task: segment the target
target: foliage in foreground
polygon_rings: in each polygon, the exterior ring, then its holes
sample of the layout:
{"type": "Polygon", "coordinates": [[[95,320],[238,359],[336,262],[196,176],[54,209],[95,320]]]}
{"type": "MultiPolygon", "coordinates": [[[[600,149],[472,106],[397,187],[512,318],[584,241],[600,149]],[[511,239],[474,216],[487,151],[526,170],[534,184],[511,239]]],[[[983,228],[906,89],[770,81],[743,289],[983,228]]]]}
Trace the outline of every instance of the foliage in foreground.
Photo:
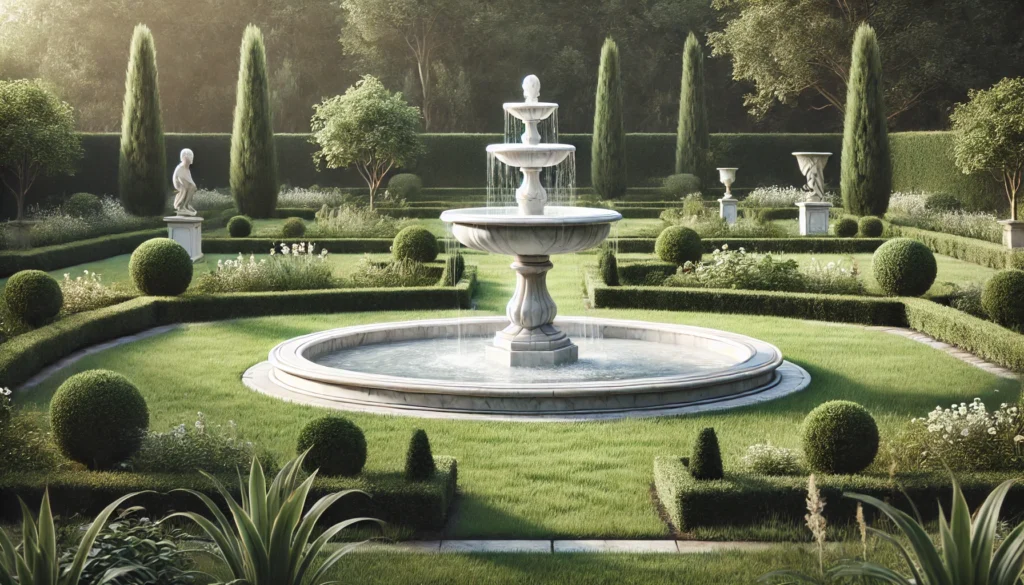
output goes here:
{"type": "Polygon", "coordinates": [[[318,473],[314,472],[303,481],[300,476],[304,454],[286,463],[268,487],[263,469],[257,458],[253,460],[247,485],[239,478],[239,488],[242,496],[240,503],[222,482],[212,475],[203,473],[213,483],[230,510],[230,520],[213,500],[196,490],[180,490],[201,499],[214,521],[194,512],[175,513],[167,518],[181,517],[193,521],[214,543],[217,556],[229,570],[234,581],[248,585],[322,585],[327,583],[328,573],[349,552],[361,543],[350,544],[333,551],[317,564],[326,545],[345,528],[361,522],[382,522],[369,518],[353,518],[327,528],[316,538],[311,540],[317,521],[332,505],[345,496],[365,493],[354,490],[348,490],[325,496],[311,506],[303,517],[306,499],[318,473]]]}

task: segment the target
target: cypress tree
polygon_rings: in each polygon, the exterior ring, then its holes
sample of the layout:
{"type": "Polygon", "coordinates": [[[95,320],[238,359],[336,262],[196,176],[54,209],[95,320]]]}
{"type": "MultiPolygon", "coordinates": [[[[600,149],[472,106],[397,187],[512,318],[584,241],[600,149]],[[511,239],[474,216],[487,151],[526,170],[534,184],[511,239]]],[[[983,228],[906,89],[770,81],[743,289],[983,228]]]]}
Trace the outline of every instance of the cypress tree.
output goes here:
{"type": "Polygon", "coordinates": [[[161,214],[166,206],[166,196],[170,186],[170,179],[167,175],[164,136],[162,124],[155,45],[150,29],[141,23],[135,27],[130,47],[130,55],[126,76],[121,127],[121,136],[119,156],[119,197],[125,209],[134,215],[147,216],[161,214]]]}
{"type": "Polygon", "coordinates": [[[592,185],[602,199],[616,199],[625,195],[627,186],[625,148],[625,135],[623,123],[623,99],[620,72],[618,48],[614,40],[608,37],[602,47],[595,107],[595,113],[592,143],[592,185]]]}
{"type": "Polygon", "coordinates": [[[436,473],[436,468],[427,434],[423,429],[417,429],[413,435],[407,453],[405,472],[406,479],[410,481],[424,481],[430,479],[436,473]]]}
{"type": "Polygon", "coordinates": [[[857,30],[853,44],[851,68],[847,95],[841,168],[841,188],[844,205],[847,212],[861,216],[870,215],[882,217],[887,210],[892,186],[892,175],[886,115],[885,111],[880,53],[875,33],[870,26],[863,24],[857,30]]]}
{"type": "Polygon", "coordinates": [[[702,47],[692,31],[688,36],[684,46],[676,151],[675,174],[695,174],[703,183],[708,177],[708,164],[710,160],[710,142],[704,83],[704,59],[702,47]]]}
{"type": "Polygon", "coordinates": [[[262,33],[255,25],[249,25],[245,31],[241,47],[241,55],[232,136],[230,166],[230,187],[239,213],[255,218],[269,218],[276,208],[278,192],[277,164],[272,123],[272,117],[265,49],[262,33]]]}

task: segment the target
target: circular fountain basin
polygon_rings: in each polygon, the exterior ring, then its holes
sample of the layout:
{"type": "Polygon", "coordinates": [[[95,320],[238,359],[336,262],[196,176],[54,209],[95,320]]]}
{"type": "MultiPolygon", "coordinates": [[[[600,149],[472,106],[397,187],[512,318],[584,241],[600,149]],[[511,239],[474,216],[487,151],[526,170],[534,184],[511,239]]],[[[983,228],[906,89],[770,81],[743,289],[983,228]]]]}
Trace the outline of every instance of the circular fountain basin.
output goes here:
{"type": "Polygon", "coordinates": [[[549,102],[512,102],[503,104],[503,109],[516,118],[525,122],[537,122],[548,118],[554,111],[558,109],[558,104],[549,102]]]}
{"type": "Polygon", "coordinates": [[[492,154],[503,163],[510,166],[520,168],[544,168],[558,165],[567,158],[569,154],[575,152],[575,146],[563,144],[539,144],[507,143],[488,145],[486,149],[488,153],[492,154]]]}
{"type": "Polygon", "coordinates": [[[245,376],[247,386],[284,399],[348,410],[436,417],[550,420],[652,416],[731,407],[767,400],[805,387],[809,379],[805,371],[785,361],[776,346],[746,336],[693,326],[619,320],[570,317],[556,319],[555,325],[573,337],[580,348],[580,360],[575,364],[554,368],[511,368],[485,363],[484,350],[494,333],[509,324],[506,317],[480,317],[376,324],[330,330],[290,339],[271,350],[268,361],[253,367],[245,376]]]}
{"type": "Polygon", "coordinates": [[[550,255],[570,253],[589,249],[597,246],[609,236],[612,222],[620,220],[622,216],[616,211],[592,208],[549,206],[544,208],[544,215],[522,215],[517,207],[470,208],[444,211],[440,216],[442,221],[453,224],[453,236],[463,244],[471,248],[506,255],[550,255]]]}

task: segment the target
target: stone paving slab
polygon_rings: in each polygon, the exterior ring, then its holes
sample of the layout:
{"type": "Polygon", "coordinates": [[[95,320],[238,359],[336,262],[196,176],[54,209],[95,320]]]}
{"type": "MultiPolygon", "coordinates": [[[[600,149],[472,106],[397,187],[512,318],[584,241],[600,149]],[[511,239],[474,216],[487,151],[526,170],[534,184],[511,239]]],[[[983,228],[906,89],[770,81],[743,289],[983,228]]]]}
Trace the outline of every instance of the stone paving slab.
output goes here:
{"type": "Polygon", "coordinates": [[[446,540],[441,542],[440,552],[481,553],[552,553],[552,541],[548,540],[446,540]]]}
{"type": "Polygon", "coordinates": [[[676,541],[670,540],[555,540],[553,544],[553,553],[675,553],[679,552],[676,541]]]}
{"type": "Polygon", "coordinates": [[[923,333],[907,328],[884,326],[867,326],[868,329],[894,334],[924,344],[953,356],[963,362],[974,366],[996,376],[1009,379],[1017,379],[1018,375],[1012,371],[982,359],[966,351],[935,339],[923,333]]]}
{"type": "Polygon", "coordinates": [[[786,543],[727,541],[624,540],[595,540],[474,540],[406,541],[394,543],[368,543],[354,550],[361,553],[386,552],[417,554],[457,553],[462,554],[507,553],[556,554],[577,553],[614,554],[696,554],[729,551],[755,552],[786,545],[786,543]]]}

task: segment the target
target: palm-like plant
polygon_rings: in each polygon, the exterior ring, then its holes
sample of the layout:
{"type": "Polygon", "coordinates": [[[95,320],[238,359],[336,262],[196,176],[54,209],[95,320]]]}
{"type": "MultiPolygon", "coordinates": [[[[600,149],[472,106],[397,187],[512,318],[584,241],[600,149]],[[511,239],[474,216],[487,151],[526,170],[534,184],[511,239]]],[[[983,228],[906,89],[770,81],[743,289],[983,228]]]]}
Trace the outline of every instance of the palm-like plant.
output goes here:
{"type": "Polygon", "coordinates": [[[285,464],[268,488],[263,468],[257,459],[253,460],[247,487],[240,476],[241,502],[236,501],[226,487],[214,476],[204,473],[228,505],[233,523],[208,496],[194,490],[179,490],[193,495],[202,501],[215,521],[193,512],[174,513],[167,518],[184,517],[196,523],[213,541],[233,578],[229,585],[322,585],[329,571],[346,554],[361,543],[350,544],[332,553],[313,571],[314,562],[329,541],[347,527],[363,521],[382,522],[371,518],[355,518],[334,525],[310,542],[316,524],[327,509],[346,495],[363,492],[348,490],[325,496],[315,503],[305,515],[301,516],[308,495],[316,476],[315,472],[302,482],[300,474],[304,454],[285,464]]]}
{"type": "MultiPolygon", "coordinates": [[[[106,522],[119,506],[137,494],[123,496],[105,508],[94,520],[82,538],[71,564],[62,571],[56,540],[56,531],[47,490],[44,494],[40,509],[38,521],[33,518],[26,504],[19,498],[23,516],[22,541],[20,547],[16,546],[4,530],[0,530],[0,585],[78,585],[92,546],[106,522]]],[[[132,566],[109,569],[99,583],[106,583],[137,568],[132,566]]]]}
{"type": "Polygon", "coordinates": [[[871,533],[896,546],[905,560],[913,581],[889,568],[865,561],[846,561],[830,572],[833,577],[865,577],[885,583],[898,585],[1018,585],[1024,566],[1024,523],[1017,525],[997,548],[995,542],[1001,506],[1014,481],[1003,482],[991,493],[972,518],[960,486],[954,477],[952,507],[949,522],[940,506],[939,515],[939,536],[941,551],[937,549],[921,524],[907,514],[873,497],[857,494],[846,494],[850,497],[877,508],[894,522],[908,542],[909,548],[894,537],[884,532],[869,528],[871,533]]]}

